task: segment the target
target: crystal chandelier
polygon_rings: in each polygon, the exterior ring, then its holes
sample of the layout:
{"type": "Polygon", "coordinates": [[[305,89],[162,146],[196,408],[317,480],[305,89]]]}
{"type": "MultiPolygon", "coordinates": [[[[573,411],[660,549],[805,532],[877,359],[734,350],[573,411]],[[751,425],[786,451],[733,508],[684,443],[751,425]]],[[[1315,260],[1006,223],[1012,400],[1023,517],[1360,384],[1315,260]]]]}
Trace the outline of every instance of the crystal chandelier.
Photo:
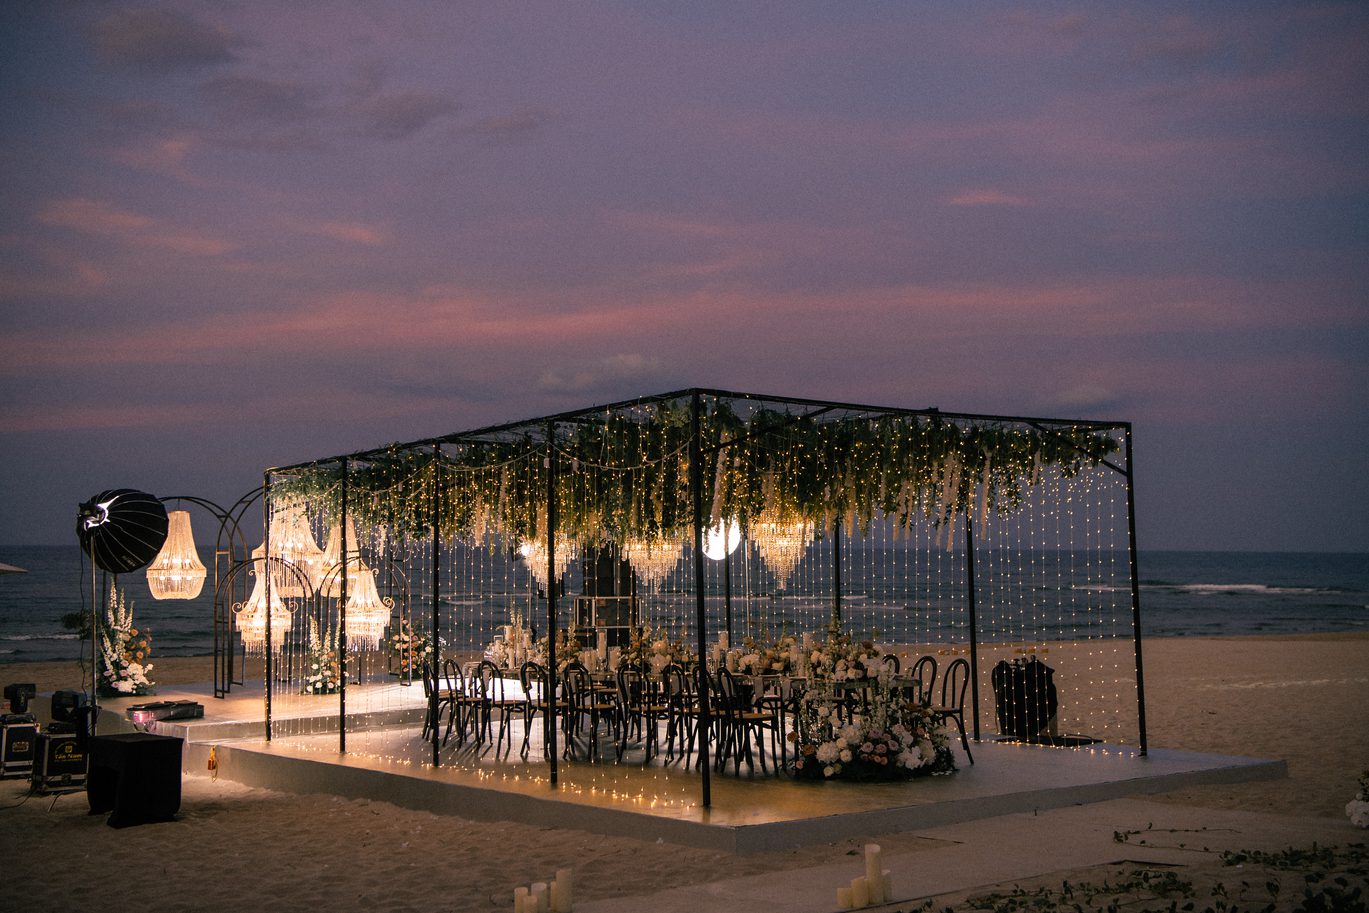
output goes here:
{"type": "Polygon", "coordinates": [[[234,605],[235,620],[247,655],[265,655],[267,616],[266,582],[268,574],[272,577],[269,614],[273,643],[273,652],[279,652],[292,622],[292,612],[282,599],[280,580],[285,574],[272,571],[267,561],[262,560],[263,550],[260,546],[252,552],[256,564],[256,581],[248,601],[234,605]]]}
{"type": "Polygon", "coordinates": [[[622,556],[631,566],[644,585],[654,589],[675,569],[682,552],[682,544],[679,540],[663,539],[627,538],[622,545],[622,556]]]}
{"type": "Polygon", "coordinates": [[[152,597],[160,600],[171,599],[188,600],[196,598],[201,592],[206,576],[206,568],[198,557],[193,540],[189,512],[178,510],[168,512],[168,534],[161,550],[147,570],[147,584],[152,597]]]}
{"type": "Polygon", "coordinates": [[[783,519],[777,510],[765,510],[751,527],[750,535],[763,561],[774,576],[778,589],[785,589],[792,574],[813,536],[814,525],[806,520],[783,519]]]}
{"type": "MultiPolygon", "coordinates": [[[[534,541],[524,540],[518,549],[518,554],[528,566],[531,573],[541,589],[547,586],[547,574],[548,558],[545,545],[541,540],[534,541]]],[[[569,565],[577,557],[577,549],[574,542],[557,534],[555,541],[556,576],[558,580],[564,575],[569,565]]]]}
{"type": "MultiPolygon", "coordinates": [[[[270,543],[272,556],[284,560],[300,569],[311,587],[318,587],[322,581],[325,566],[323,551],[317,546],[302,504],[292,501],[280,506],[273,514],[270,526],[270,543]]],[[[282,596],[293,597],[302,597],[306,595],[304,584],[292,575],[278,575],[282,577],[282,596]]]]}
{"type": "Polygon", "coordinates": [[[357,561],[358,568],[355,583],[349,578],[348,585],[349,592],[345,613],[348,646],[361,650],[373,650],[379,647],[385,628],[389,624],[393,607],[393,599],[379,596],[376,585],[374,571],[357,561]]]}
{"type": "MultiPolygon", "coordinates": [[[[322,552],[321,564],[323,577],[319,591],[321,595],[331,598],[340,597],[343,557],[341,547],[342,534],[339,526],[333,525],[330,530],[327,542],[322,552]]],[[[351,594],[357,585],[358,569],[363,566],[360,561],[360,552],[357,546],[355,528],[350,517],[346,521],[346,554],[348,561],[345,573],[348,593],[351,594]]]]}

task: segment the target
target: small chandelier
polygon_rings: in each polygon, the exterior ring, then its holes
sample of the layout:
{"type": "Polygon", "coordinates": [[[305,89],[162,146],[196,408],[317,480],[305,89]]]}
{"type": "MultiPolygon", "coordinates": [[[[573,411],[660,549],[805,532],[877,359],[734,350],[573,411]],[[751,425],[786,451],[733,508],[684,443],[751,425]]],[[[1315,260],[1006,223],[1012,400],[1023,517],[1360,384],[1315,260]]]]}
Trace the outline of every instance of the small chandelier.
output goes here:
{"type": "MultiPolygon", "coordinates": [[[[547,582],[548,558],[544,542],[540,540],[523,540],[518,549],[518,554],[528,566],[531,573],[541,588],[546,588],[547,582]]],[[[569,565],[577,556],[577,549],[574,542],[558,534],[555,540],[555,572],[558,580],[565,574],[569,565]]]]}
{"type": "MultiPolygon", "coordinates": [[[[322,581],[324,569],[324,556],[322,550],[317,546],[302,504],[292,501],[280,506],[273,514],[269,530],[271,555],[300,568],[310,587],[317,587],[322,581]]],[[[306,595],[304,584],[292,575],[277,575],[282,577],[282,596],[301,597],[306,595]]]]}
{"type": "Polygon", "coordinates": [[[622,545],[622,554],[644,585],[654,589],[675,569],[682,552],[682,543],[678,540],[663,539],[627,538],[622,545]]]}
{"type": "Polygon", "coordinates": [[[763,561],[774,576],[778,589],[785,589],[796,566],[802,558],[813,535],[814,525],[804,520],[783,519],[777,510],[765,510],[751,528],[751,537],[763,561]]]}
{"type": "Polygon", "coordinates": [[[195,547],[188,511],[177,510],[168,512],[168,534],[161,550],[147,570],[147,582],[150,593],[154,599],[163,600],[173,599],[184,600],[194,599],[201,593],[206,576],[206,566],[199,560],[195,547]]]}
{"type": "Polygon", "coordinates": [[[280,652],[292,621],[292,610],[285,604],[281,594],[280,579],[285,575],[271,570],[269,562],[261,560],[263,551],[260,545],[253,553],[253,558],[261,563],[255,573],[256,581],[247,602],[236,604],[233,609],[245,652],[249,655],[265,655],[267,612],[266,584],[267,576],[271,576],[269,616],[273,643],[273,652],[280,652]]]}
{"type": "MultiPolygon", "coordinates": [[[[322,579],[319,585],[319,594],[331,598],[336,598],[340,595],[343,557],[341,546],[342,535],[339,527],[335,524],[330,530],[327,542],[322,552],[321,566],[322,570],[322,579]]],[[[357,585],[358,568],[362,567],[360,560],[360,552],[357,545],[355,528],[350,517],[346,521],[346,555],[347,559],[346,576],[347,589],[350,594],[357,585]]]]}
{"type": "Polygon", "coordinates": [[[378,648],[384,633],[385,627],[389,624],[394,603],[392,598],[379,596],[376,585],[374,572],[358,561],[359,566],[355,584],[349,579],[348,585],[349,593],[345,608],[347,640],[349,646],[361,650],[373,650],[378,648]]]}

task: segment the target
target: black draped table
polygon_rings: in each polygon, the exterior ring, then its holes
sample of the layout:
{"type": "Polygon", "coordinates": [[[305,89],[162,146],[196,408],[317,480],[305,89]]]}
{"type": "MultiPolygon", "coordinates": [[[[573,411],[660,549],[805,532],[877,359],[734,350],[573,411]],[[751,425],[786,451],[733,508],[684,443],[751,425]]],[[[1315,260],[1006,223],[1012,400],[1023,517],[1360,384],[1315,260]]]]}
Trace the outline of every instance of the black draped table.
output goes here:
{"type": "Polygon", "coordinates": [[[111,827],[126,827],[145,823],[172,820],[179,809],[181,798],[181,764],[183,739],[139,732],[99,736],[90,739],[87,790],[91,814],[111,812],[108,822],[111,827]]]}

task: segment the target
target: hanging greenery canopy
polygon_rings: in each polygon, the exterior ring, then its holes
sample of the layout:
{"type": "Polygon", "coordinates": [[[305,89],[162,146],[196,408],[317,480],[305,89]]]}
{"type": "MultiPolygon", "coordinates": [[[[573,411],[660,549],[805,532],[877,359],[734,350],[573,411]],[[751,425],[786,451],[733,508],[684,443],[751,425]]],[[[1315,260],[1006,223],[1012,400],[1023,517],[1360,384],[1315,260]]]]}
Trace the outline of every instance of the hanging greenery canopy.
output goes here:
{"type": "Polygon", "coordinates": [[[880,516],[906,528],[920,514],[941,525],[962,514],[1011,513],[1047,470],[1069,477],[1108,461],[1121,445],[1116,433],[1125,424],[944,414],[936,410],[898,410],[700,390],[689,390],[514,424],[408,443],[271,471],[271,499],[275,504],[301,500],[337,519],[346,491],[347,513],[359,527],[383,528],[396,537],[418,539],[431,535],[434,514],[443,538],[516,544],[546,537],[548,475],[554,458],[558,535],[577,542],[677,539],[692,531],[689,466],[696,401],[705,507],[709,526],[729,517],[748,525],[763,515],[828,528],[839,521],[864,531],[880,516]]]}

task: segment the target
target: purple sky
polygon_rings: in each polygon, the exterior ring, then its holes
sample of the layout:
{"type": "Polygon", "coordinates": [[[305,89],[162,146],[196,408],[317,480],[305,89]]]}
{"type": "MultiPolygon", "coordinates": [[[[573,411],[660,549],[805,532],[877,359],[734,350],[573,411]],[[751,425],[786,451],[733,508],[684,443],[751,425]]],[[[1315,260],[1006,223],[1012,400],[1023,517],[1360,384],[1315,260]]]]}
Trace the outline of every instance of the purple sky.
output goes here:
{"type": "Polygon", "coordinates": [[[265,467],[691,385],[961,411],[1134,421],[1140,547],[1369,551],[1369,4],[559,3],[230,3],[5,3],[0,12],[0,544],[72,543],[76,503],[110,486],[231,501],[258,482],[265,467]]]}

